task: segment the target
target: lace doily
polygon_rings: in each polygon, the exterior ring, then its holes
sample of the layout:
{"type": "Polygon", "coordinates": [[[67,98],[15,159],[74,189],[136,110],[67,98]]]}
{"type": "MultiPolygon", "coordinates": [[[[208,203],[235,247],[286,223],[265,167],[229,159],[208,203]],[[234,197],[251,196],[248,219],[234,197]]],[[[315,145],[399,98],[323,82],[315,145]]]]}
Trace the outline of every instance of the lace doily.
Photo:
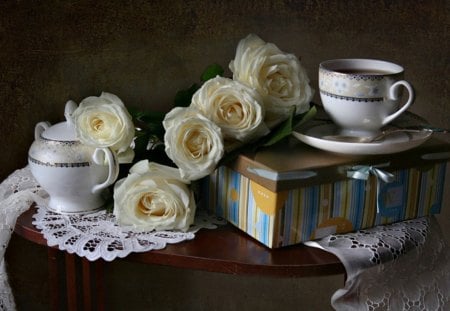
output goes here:
{"type": "Polygon", "coordinates": [[[197,210],[195,222],[187,232],[175,231],[166,231],[136,232],[132,230],[120,227],[116,222],[114,215],[103,210],[98,212],[84,215],[62,215],[51,211],[44,207],[38,207],[38,212],[33,216],[35,220],[33,223],[37,228],[41,230],[49,246],[58,246],[59,250],[64,250],[70,253],[75,253],[81,257],[85,257],[91,261],[101,258],[107,261],[111,261],[118,257],[121,258],[125,257],[132,252],[146,252],[152,250],[157,250],[165,248],[167,244],[172,244],[193,239],[197,231],[203,228],[214,229],[217,225],[226,223],[224,220],[210,215],[203,211],[197,210]]]}
{"type": "Polygon", "coordinates": [[[378,310],[450,310],[450,252],[443,237],[438,224],[434,217],[406,221],[390,225],[381,226],[348,234],[332,235],[316,241],[304,243],[310,246],[319,247],[336,255],[342,262],[345,267],[347,275],[345,287],[335,292],[331,300],[333,307],[337,310],[378,310]]]}

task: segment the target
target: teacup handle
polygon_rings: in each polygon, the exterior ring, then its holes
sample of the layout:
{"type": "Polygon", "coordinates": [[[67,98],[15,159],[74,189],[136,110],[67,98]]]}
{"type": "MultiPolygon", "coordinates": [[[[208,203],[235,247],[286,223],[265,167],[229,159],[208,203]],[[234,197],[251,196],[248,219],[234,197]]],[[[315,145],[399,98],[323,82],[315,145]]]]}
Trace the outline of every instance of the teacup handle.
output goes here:
{"type": "Polygon", "coordinates": [[[109,172],[108,176],[105,182],[96,185],[92,188],[91,192],[95,194],[109,186],[115,182],[118,176],[119,172],[119,163],[116,154],[108,148],[96,148],[93,155],[93,159],[96,164],[104,164],[106,159],[108,164],[109,172]]]}
{"type": "Polygon", "coordinates": [[[389,91],[389,95],[390,99],[395,100],[399,99],[398,98],[398,94],[397,89],[402,86],[403,86],[408,90],[409,96],[407,101],[399,110],[385,118],[382,123],[383,126],[389,123],[395,119],[408,109],[411,104],[413,103],[415,96],[414,90],[411,84],[404,80],[401,80],[396,82],[390,87],[389,91]]]}

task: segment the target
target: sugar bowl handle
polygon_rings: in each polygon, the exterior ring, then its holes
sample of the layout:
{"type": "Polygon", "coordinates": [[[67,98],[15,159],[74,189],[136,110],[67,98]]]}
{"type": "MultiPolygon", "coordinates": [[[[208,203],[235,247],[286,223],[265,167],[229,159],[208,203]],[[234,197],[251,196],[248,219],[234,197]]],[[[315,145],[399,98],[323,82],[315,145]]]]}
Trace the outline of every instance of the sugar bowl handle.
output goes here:
{"type": "Polygon", "coordinates": [[[91,191],[95,194],[109,186],[113,184],[116,180],[118,176],[119,172],[119,163],[116,154],[108,148],[96,148],[93,155],[93,160],[96,164],[103,165],[107,160],[109,171],[106,181],[100,184],[94,185],[91,191]]]}
{"type": "Polygon", "coordinates": [[[40,122],[36,124],[34,133],[35,139],[36,140],[42,139],[41,138],[41,134],[52,125],[50,123],[45,121],[46,122],[40,122]]]}

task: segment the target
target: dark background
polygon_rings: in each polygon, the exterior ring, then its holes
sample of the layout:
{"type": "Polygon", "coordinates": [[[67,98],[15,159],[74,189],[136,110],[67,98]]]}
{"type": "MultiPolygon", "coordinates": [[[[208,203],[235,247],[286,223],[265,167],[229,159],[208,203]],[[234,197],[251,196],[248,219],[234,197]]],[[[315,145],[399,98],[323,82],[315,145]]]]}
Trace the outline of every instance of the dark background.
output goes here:
{"type": "MultiPolygon", "coordinates": [[[[412,111],[424,117],[436,126],[449,127],[450,113],[449,92],[449,1],[293,1],[245,0],[197,1],[184,0],[168,1],[7,1],[0,1],[0,129],[1,133],[0,178],[4,178],[16,169],[26,165],[27,151],[33,139],[34,126],[38,121],[62,122],[65,102],[70,99],[77,101],[105,91],[118,95],[126,105],[150,110],[169,111],[176,91],[196,82],[205,67],[215,62],[227,68],[239,40],[252,32],[269,42],[275,43],[283,50],[298,55],[307,69],[313,87],[317,90],[317,67],[325,59],[348,57],[379,58],[399,63],[406,69],[405,78],[414,85],[417,95],[412,111]]],[[[244,304],[248,310],[298,309],[301,304],[307,309],[328,309],[330,295],[343,283],[343,276],[306,280],[242,277],[161,267],[149,267],[120,261],[107,266],[110,309],[121,310],[125,306],[135,309],[178,310],[237,310],[244,304]]],[[[9,268],[19,310],[45,310],[47,301],[45,249],[14,237],[8,251],[9,268]]],[[[450,228],[448,206],[444,206],[444,212],[439,219],[445,228],[450,228]]],[[[316,93],[315,101],[320,102],[316,93]]]]}

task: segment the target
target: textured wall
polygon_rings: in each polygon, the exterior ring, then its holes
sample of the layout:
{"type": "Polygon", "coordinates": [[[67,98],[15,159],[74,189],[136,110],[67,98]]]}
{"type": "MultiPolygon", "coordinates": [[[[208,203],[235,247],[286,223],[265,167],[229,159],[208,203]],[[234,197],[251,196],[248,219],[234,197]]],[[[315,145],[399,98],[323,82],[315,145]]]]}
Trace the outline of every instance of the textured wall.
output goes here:
{"type": "MultiPolygon", "coordinates": [[[[34,124],[44,120],[55,122],[62,120],[64,103],[69,99],[78,100],[107,91],[117,94],[127,105],[164,111],[169,110],[176,91],[197,80],[202,70],[209,64],[216,62],[227,68],[239,40],[252,32],[288,51],[300,56],[309,73],[313,85],[317,90],[317,67],[321,60],[343,57],[358,57],[379,58],[393,61],[405,66],[407,79],[415,86],[417,98],[412,110],[438,126],[450,126],[449,81],[449,1],[355,1],[244,1],[240,0],[202,1],[177,0],[173,1],[0,1],[0,142],[4,149],[0,154],[0,179],[25,164],[27,150],[32,141],[34,124]]],[[[447,212],[443,218],[446,228],[450,227],[447,212]]],[[[219,274],[215,282],[227,282],[219,274]]],[[[29,246],[20,245],[16,246],[30,250],[29,246]]],[[[290,283],[282,283],[287,288],[290,283]]]]}

